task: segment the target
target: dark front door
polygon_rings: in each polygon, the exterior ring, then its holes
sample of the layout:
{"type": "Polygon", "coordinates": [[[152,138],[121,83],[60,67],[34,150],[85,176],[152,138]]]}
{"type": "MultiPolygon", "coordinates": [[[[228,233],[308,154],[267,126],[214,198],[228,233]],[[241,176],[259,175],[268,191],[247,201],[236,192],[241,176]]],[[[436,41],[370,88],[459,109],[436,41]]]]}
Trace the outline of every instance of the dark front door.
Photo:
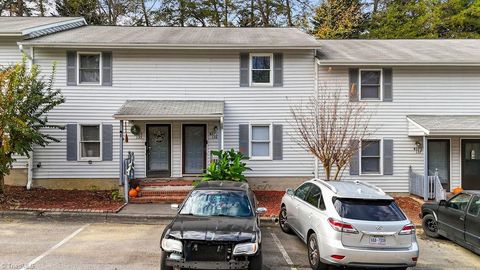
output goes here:
{"type": "Polygon", "coordinates": [[[189,124],[187,125],[183,125],[183,133],[182,137],[183,139],[183,174],[199,174],[203,173],[206,166],[206,125],[202,124],[189,124]]]}
{"type": "Polygon", "coordinates": [[[171,177],[171,148],[170,125],[166,124],[153,124],[151,125],[147,125],[147,141],[146,145],[147,149],[147,177],[171,177]]]}
{"type": "Polygon", "coordinates": [[[462,188],[466,190],[480,190],[480,140],[467,139],[469,140],[462,140],[462,188]]]}
{"type": "Polygon", "coordinates": [[[428,171],[430,176],[434,176],[436,171],[437,172],[443,188],[448,191],[450,188],[450,141],[441,139],[435,139],[433,140],[428,140],[428,171]]]}

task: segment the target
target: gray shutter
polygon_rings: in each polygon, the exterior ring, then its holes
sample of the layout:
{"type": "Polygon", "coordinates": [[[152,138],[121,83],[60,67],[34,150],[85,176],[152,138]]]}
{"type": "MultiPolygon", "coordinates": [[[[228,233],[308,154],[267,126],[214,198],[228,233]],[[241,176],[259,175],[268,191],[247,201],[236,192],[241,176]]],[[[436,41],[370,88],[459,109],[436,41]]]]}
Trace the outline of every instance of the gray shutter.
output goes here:
{"type": "Polygon", "coordinates": [[[105,86],[112,86],[112,52],[102,52],[102,85],[105,86]]]}
{"type": "Polygon", "coordinates": [[[393,91],[392,83],[393,79],[392,78],[392,68],[383,68],[383,101],[386,102],[392,102],[393,100],[393,91]]]}
{"type": "MultiPolygon", "coordinates": [[[[350,175],[359,175],[359,167],[360,161],[359,163],[360,156],[359,154],[360,149],[358,149],[359,151],[356,152],[352,157],[350,161],[350,175]]],[[[352,144],[358,144],[357,142],[353,141],[349,142],[352,144]]]]}
{"type": "Polygon", "coordinates": [[[102,127],[102,160],[105,161],[112,161],[113,159],[113,125],[111,124],[103,124],[102,127]]]}
{"type": "Polygon", "coordinates": [[[247,53],[240,53],[240,87],[248,87],[249,85],[249,54],[247,53]]]}
{"type": "Polygon", "coordinates": [[[357,68],[350,68],[349,71],[349,91],[350,101],[354,102],[359,101],[359,69],[357,68]]]}
{"type": "Polygon", "coordinates": [[[273,160],[282,160],[283,158],[283,126],[281,125],[273,125],[273,160]]]}
{"type": "Polygon", "coordinates": [[[250,156],[249,155],[249,125],[245,124],[241,124],[240,126],[239,124],[239,151],[246,157],[250,156]]]}
{"type": "Polygon", "coordinates": [[[283,54],[281,53],[274,53],[273,56],[273,64],[274,68],[273,79],[274,79],[273,84],[274,87],[282,87],[283,85],[283,54]]]}
{"type": "Polygon", "coordinates": [[[67,86],[72,86],[77,85],[77,58],[76,51],[67,51],[66,68],[67,66],[67,77],[66,75],[67,81],[67,86]]]}
{"type": "Polygon", "coordinates": [[[67,156],[67,161],[76,161],[77,159],[77,124],[67,124],[66,127],[66,131],[67,135],[66,144],[67,150],[66,148],[67,156]]]}
{"type": "Polygon", "coordinates": [[[383,174],[386,175],[393,175],[393,150],[394,144],[392,139],[384,139],[383,142],[383,174]]]}

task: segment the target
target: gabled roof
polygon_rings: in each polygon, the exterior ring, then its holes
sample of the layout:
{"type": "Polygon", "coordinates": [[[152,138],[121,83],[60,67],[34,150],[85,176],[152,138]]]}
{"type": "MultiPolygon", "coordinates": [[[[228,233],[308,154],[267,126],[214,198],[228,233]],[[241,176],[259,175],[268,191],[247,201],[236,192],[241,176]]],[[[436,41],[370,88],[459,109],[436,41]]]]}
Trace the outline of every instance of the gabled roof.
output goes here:
{"type": "Polygon", "coordinates": [[[114,116],[115,119],[126,120],[142,120],[185,119],[217,119],[223,116],[224,108],[224,101],[212,101],[204,100],[200,101],[194,100],[127,100],[114,116]]]}
{"type": "Polygon", "coordinates": [[[408,115],[407,118],[409,122],[409,136],[428,136],[426,135],[435,136],[435,135],[442,136],[470,136],[468,135],[476,136],[480,135],[480,115],[408,115]]]}
{"type": "Polygon", "coordinates": [[[55,47],[96,48],[145,48],[200,49],[204,48],[247,49],[257,48],[306,49],[318,48],[318,41],[309,35],[295,28],[231,28],[209,27],[137,27],[115,26],[87,26],[34,39],[21,43],[27,45],[55,47]]]}
{"type": "Polygon", "coordinates": [[[21,36],[24,38],[32,38],[44,35],[66,30],[86,25],[86,21],[80,17],[0,17],[0,36],[21,36]]]}
{"type": "Polygon", "coordinates": [[[350,66],[381,65],[405,65],[409,66],[416,65],[457,65],[461,66],[476,65],[480,65],[480,39],[435,39],[427,40],[423,39],[409,40],[319,40],[320,47],[317,51],[317,56],[321,65],[346,65],[350,66]]]}

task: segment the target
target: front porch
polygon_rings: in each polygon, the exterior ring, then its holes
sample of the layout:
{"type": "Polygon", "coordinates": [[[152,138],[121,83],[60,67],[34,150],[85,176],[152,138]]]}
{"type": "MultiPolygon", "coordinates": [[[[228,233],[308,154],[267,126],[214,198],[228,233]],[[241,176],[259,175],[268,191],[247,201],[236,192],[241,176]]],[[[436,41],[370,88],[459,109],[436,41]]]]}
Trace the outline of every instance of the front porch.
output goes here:
{"type": "Polygon", "coordinates": [[[211,154],[213,150],[223,149],[223,111],[224,105],[223,101],[182,101],[152,100],[150,101],[127,101],[113,117],[120,121],[119,156],[120,163],[119,168],[120,176],[119,183],[125,185],[125,195],[128,191],[128,179],[144,179],[145,184],[154,179],[168,179],[195,180],[201,175],[213,158],[211,154]]]}
{"type": "Polygon", "coordinates": [[[423,168],[418,167],[414,168],[410,167],[409,180],[411,193],[423,197],[424,200],[431,199],[445,199],[445,193],[451,191],[457,187],[469,190],[476,190],[480,189],[480,116],[426,116],[412,115],[407,117],[408,123],[408,135],[412,138],[416,140],[416,150],[423,154],[423,168]]]}

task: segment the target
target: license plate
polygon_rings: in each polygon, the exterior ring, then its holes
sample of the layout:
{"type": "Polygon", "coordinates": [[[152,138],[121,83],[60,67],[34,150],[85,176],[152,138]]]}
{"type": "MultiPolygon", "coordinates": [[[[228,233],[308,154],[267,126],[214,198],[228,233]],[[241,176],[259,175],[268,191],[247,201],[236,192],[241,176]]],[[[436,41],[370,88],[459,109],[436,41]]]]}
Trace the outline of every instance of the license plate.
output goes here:
{"type": "Polygon", "coordinates": [[[384,236],[370,236],[370,238],[369,243],[373,245],[386,245],[386,240],[384,236]]]}

